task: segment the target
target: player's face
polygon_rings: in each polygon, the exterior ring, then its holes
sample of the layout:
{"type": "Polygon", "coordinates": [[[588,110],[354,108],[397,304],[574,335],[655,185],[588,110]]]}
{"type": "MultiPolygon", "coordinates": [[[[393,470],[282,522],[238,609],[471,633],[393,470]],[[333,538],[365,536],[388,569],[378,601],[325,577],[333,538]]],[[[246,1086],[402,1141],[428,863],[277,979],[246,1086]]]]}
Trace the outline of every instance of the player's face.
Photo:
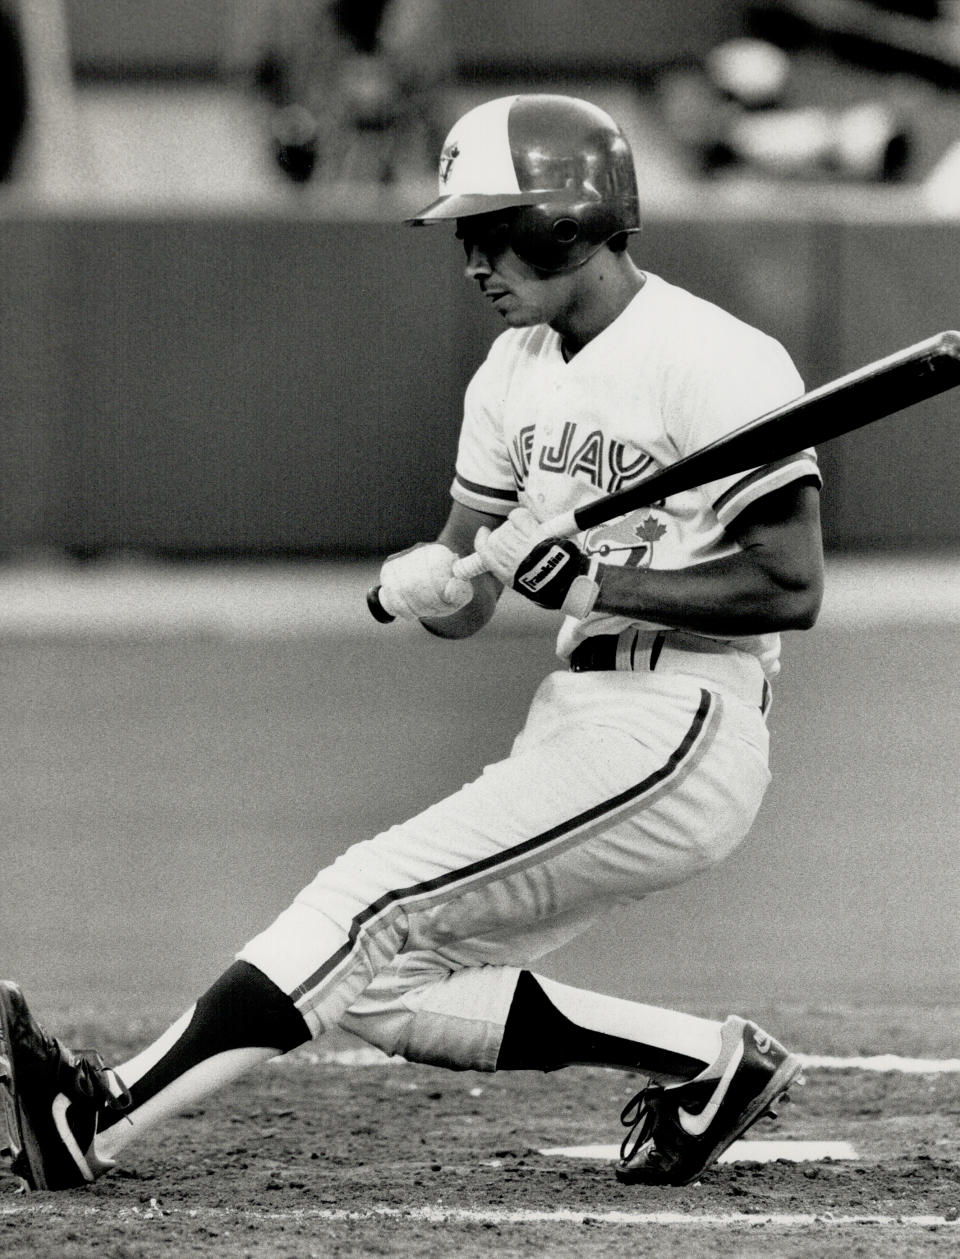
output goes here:
{"type": "Polygon", "coordinates": [[[543,323],[554,324],[569,304],[573,287],[569,275],[546,275],[522,260],[510,246],[513,216],[506,212],[474,216],[457,220],[457,236],[462,241],[467,259],[465,271],[468,278],[476,282],[484,296],[509,326],[522,327],[543,323]]]}

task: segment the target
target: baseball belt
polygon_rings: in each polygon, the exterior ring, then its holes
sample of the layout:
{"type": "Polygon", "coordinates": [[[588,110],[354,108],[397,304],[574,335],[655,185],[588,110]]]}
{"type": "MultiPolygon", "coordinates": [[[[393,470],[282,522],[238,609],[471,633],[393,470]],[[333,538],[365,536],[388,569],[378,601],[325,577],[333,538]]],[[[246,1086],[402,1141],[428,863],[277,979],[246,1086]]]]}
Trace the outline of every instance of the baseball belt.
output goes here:
{"type": "Polygon", "coordinates": [[[574,672],[603,671],[625,671],[639,673],[659,671],[681,673],[714,683],[732,692],[745,702],[757,706],[765,715],[771,703],[771,690],[757,658],[734,647],[675,631],[646,631],[629,627],[619,634],[601,634],[588,637],[574,649],[569,658],[569,669],[574,672]]]}

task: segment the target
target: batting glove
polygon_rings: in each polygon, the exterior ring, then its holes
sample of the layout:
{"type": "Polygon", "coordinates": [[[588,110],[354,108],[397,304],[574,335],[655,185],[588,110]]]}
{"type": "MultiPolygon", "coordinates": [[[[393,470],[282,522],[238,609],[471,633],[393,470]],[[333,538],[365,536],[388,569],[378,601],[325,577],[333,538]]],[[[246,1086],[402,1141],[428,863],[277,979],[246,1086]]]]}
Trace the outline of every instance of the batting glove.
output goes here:
{"type": "Polygon", "coordinates": [[[542,525],[527,508],[516,508],[496,531],[480,528],[473,545],[487,567],[501,581],[540,606],[582,619],[592,610],[599,591],[596,575],[597,563],[591,563],[572,540],[555,537],[542,537],[542,525]]]}
{"type": "Polygon", "coordinates": [[[391,557],[382,564],[380,575],[380,601],[385,610],[394,617],[414,621],[424,618],[438,618],[451,615],[471,601],[474,592],[471,582],[453,576],[452,566],[457,554],[441,543],[426,543],[391,557]]]}

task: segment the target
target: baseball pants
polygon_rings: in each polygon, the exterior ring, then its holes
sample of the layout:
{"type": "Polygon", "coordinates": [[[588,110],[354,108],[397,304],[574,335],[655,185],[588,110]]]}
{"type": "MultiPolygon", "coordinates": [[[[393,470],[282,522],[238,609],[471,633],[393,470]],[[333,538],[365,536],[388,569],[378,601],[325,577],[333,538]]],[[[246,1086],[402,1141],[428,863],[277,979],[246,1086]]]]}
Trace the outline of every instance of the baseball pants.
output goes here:
{"type": "Polygon", "coordinates": [[[340,1026],[391,1054],[457,1069],[494,1070],[518,970],[577,936],[608,910],[677,884],[722,860],[743,840],[754,819],[769,781],[767,727],[758,702],[704,679],[676,673],[552,673],[541,683],[509,757],[486,767],[478,779],[409,820],[352,846],[303,889],[288,908],[237,955],[260,969],[293,999],[314,1036],[340,1026]]]}

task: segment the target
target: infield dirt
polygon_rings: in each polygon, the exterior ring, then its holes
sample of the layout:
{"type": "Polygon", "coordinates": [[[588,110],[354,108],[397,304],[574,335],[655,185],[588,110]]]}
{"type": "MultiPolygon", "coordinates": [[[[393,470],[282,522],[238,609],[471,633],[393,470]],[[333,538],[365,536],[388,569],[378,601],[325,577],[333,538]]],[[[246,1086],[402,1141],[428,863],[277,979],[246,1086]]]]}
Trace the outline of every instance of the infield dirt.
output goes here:
{"type": "MultiPolygon", "coordinates": [[[[313,1046],[270,1064],[240,1085],[183,1114],[130,1150],[123,1168],[83,1191],[18,1195],[11,1179],[0,1180],[0,1255],[68,1259],[154,1259],[169,1255],[256,1256],[415,1256],[426,1259],[532,1255],[582,1257],[654,1255],[690,1259],[716,1255],[794,1259],[841,1256],[880,1259],[926,1254],[953,1255],[960,1249],[960,1077],[954,1072],[909,1073],[811,1069],[776,1124],[759,1124],[750,1136],[851,1142],[861,1157],[853,1162],[723,1164],[687,1188],[649,1189],[619,1186],[606,1163],[542,1155],[543,1147],[619,1141],[618,1111],[644,1079],[596,1069],[574,1069],[549,1075],[456,1073],[409,1065],[350,1066],[320,1061],[313,1046]],[[678,1213],[678,1219],[626,1221],[615,1214],[678,1213]],[[536,1210],[547,1218],[509,1219],[536,1210]]],[[[132,1046],[101,1028],[100,1043],[115,1060],[132,1046]]],[[[935,1014],[944,1036],[959,1016],[935,1014]]],[[[98,1034],[90,1025],[71,1031],[98,1034]]]]}

